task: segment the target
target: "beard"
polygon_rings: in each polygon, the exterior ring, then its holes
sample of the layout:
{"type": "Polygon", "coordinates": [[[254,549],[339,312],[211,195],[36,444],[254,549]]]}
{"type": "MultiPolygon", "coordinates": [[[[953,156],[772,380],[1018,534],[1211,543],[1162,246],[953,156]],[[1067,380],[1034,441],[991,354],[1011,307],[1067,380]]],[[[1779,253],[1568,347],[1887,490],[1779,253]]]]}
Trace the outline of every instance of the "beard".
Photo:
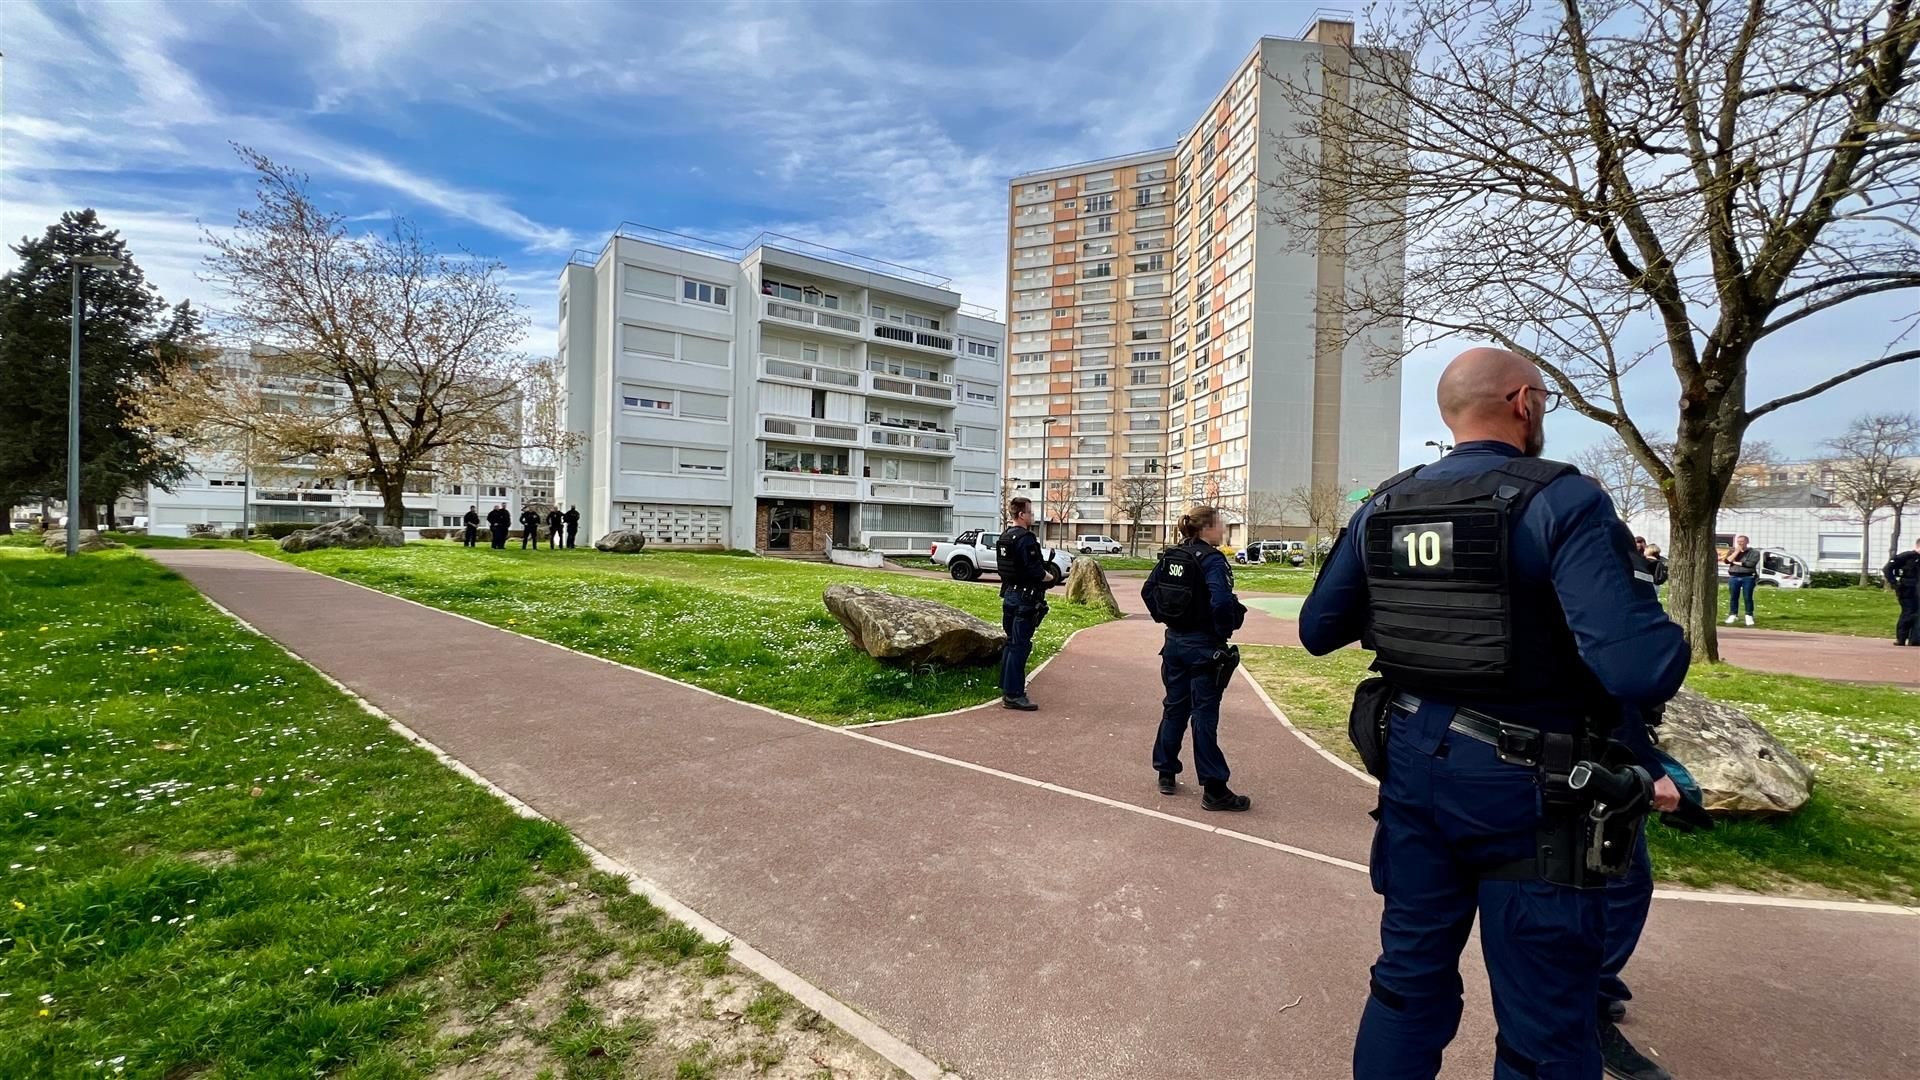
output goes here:
{"type": "Polygon", "coordinates": [[[1537,414],[1532,418],[1523,449],[1524,456],[1538,457],[1543,453],[1545,445],[1544,422],[1544,414],[1537,414]]]}

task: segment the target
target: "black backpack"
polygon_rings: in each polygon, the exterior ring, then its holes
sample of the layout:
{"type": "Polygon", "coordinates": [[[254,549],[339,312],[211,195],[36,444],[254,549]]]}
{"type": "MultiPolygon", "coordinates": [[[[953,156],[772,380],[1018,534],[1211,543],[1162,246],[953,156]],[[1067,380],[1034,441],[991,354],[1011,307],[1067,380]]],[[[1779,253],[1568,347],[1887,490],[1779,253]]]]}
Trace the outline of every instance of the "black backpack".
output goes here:
{"type": "Polygon", "coordinates": [[[1213,622],[1201,554],[1186,546],[1164,548],[1142,589],[1142,597],[1153,620],[1176,630],[1209,629],[1213,622]]]}

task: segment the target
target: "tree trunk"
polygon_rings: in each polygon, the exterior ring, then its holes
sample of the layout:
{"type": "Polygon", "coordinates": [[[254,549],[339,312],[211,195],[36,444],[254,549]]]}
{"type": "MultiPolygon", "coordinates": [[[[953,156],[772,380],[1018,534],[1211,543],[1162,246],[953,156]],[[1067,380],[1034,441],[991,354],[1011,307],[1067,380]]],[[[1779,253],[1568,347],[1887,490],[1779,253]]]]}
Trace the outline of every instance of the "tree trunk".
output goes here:
{"type": "Polygon", "coordinates": [[[383,503],[384,524],[403,527],[406,519],[406,508],[404,502],[404,479],[375,478],[374,482],[380,491],[383,503]]]}
{"type": "Polygon", "coordinates": [[[1872,514],[1864,514],[1862,520],[1862,549],[1859,584],[1862,588],[1871,586],[1870,564],[1871,558],[1870,533],[1872,514]]]}
{"type": "Polygon", "coordinates": [[[117,521],[113,502],[108,502],[105,506],[105,522],[107,530],[111,531],[117,529],[117,521]]]}
{"type": "MultiPolygon", "coordinates": [[[[99,506],[90,500],[83,500],[79,510],[79,521],[81,529],[99,529],[99,506]]],[[[68,509],[70,515],[75,512],[72,507],[68,509]]]]}
{"type": "Polygon", "coordinates": [[[1719,612],[1718,557],[1715,545],[1715,516],[1701,505],[1670,505],[1670,566],[1668,606],[1670,616],[1682,627],[1696,661],[1718,661],[1717,632],[1719,612]]]}

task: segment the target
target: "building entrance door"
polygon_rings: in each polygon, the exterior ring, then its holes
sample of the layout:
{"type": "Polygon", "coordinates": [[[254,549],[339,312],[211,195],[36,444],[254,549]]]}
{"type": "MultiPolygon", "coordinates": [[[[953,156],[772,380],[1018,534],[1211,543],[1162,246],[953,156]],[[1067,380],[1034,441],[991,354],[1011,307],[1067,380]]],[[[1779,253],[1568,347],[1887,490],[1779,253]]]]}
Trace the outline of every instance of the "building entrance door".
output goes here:
{"type": "Polygon", "coordinates": [[[781,551],[792,550],[793,533],[798,532],[811,532],[811,506],[777,505],[769,508],[768,549],[781,551]]]}
{"type": "Polygon", "coordinates": [[[834,505],[833,511],[834,515],[832,534],[832,541],[835,547],[844,549],[852,543],[851,504],[839,503],[834,505]]]}

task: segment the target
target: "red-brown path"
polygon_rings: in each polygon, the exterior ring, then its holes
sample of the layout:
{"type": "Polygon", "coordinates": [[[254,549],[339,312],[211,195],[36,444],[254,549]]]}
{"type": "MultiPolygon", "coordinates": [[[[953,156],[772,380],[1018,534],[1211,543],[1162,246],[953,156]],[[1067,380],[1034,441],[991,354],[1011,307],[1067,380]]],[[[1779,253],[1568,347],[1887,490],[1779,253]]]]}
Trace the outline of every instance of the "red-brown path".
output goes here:
{"type": "MultiPolygon", "coordinates": [[[[1255,809],[1226,821],[1194,812],[1193,792],[1162,800],[1145,761],[1157,692],[1152,627],[1134,618],[1085,631],[1033,681],[1039,714],[984,709],[853,732],[815,726],[242,552],[153,551],[217,601],[481,774],[937,1060],[970,1077],[1015,1080],[1175,1077],[1318,1080],[1344,1075],[1374,947],[1378,905],[1356,863],[1365,853],[1367,790],[1293,738],[1240,681],[1229,693],[1223,741],[1255,809]],[[551,686],[569,687],[565,712],[551,709],[551,686]]],[[[1631,1033],[1687,1080],[1820,1077],[1877,1080],[1920,1074],[1911,1022],[1920,1012],[1920,917],[1903,913],[1674,901],[1660,901],[1630,974],[1637,995],[1631,1033]]],[[[1445,1075],[1466,1079],[1490,1072],[1492,1033],[1484,983],[1468,951],[1466,1017],[1445,1075]]],[[[1286,624],[1260,617],[1253,636],[1278,638],[1286,624]]]]}

